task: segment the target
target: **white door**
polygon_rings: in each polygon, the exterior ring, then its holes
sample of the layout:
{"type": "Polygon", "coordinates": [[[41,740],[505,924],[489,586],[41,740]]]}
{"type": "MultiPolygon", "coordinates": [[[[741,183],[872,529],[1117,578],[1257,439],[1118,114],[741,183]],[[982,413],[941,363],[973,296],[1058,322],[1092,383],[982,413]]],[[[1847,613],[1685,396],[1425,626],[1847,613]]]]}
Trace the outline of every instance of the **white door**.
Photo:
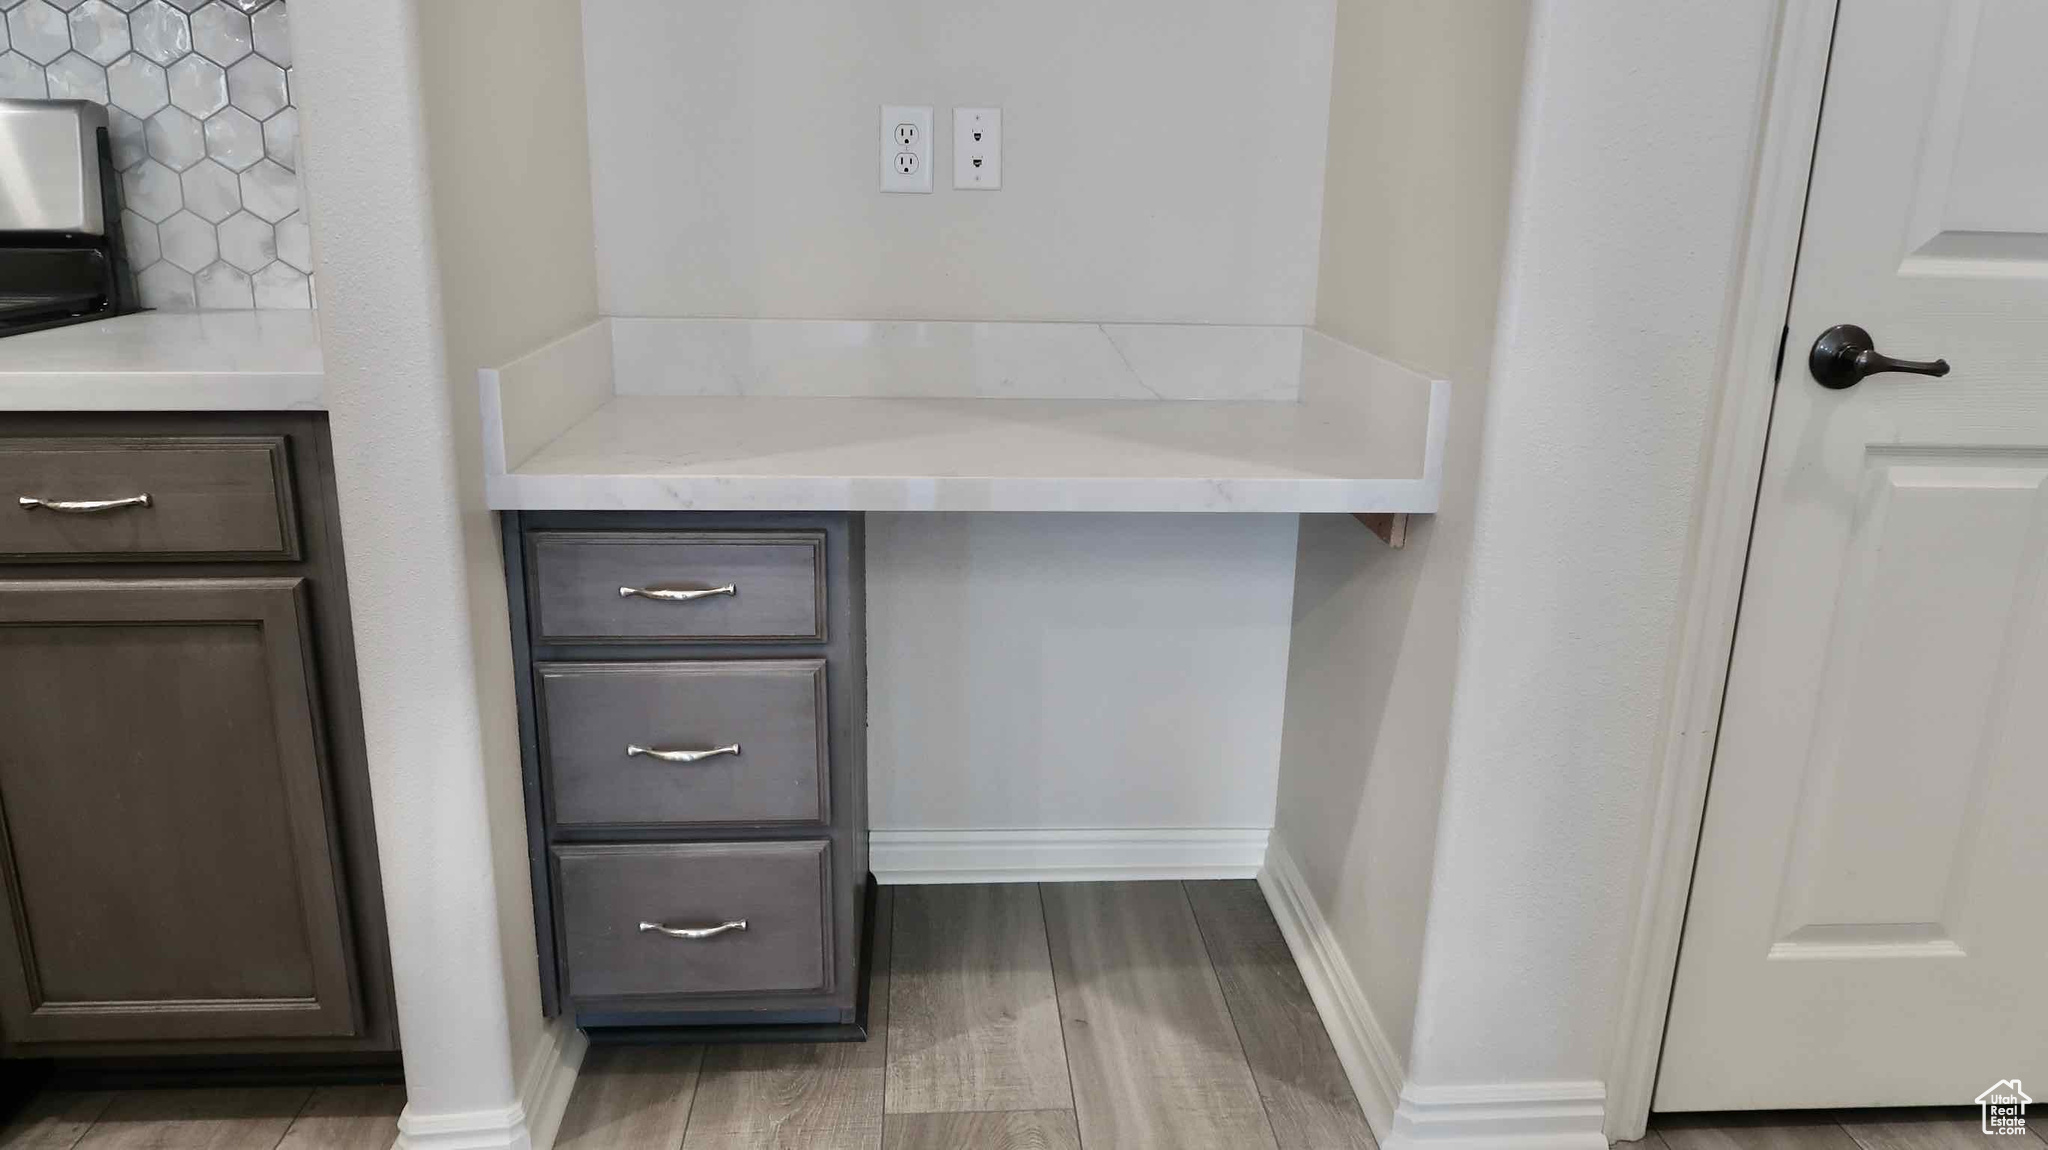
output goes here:
{"type": "Polygon", "coordinates": [[[1654,1105],[1661,1110],[1967,1103],[2001,1078],[2048,1086],[2048,4],[2037,0],[1842,0],[1720,736],[1654,1105]],[[1878,373],[1843,391],[1820,387],[1808,369],[1808,349],[1825,329],[1845,322],[1866,328],[1883,354],[1952,363],[1948,376],[1878,373]]]}

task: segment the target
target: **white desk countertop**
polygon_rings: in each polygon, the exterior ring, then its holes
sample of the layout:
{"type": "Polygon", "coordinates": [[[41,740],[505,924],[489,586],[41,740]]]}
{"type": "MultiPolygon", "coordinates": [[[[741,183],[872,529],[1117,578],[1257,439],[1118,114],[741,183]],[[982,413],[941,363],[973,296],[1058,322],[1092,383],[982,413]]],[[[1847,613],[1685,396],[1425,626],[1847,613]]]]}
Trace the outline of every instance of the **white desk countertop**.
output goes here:
{"type": "Polygon", "coordinates": [[[324,410],[322,363],[315,320],[311,311],[148,312],[0,338],[0,411],[237,411],[324,410]]]}
{"type": "Polygon", "coordinates": [[[1301,328],[1250,328],[1144,325],[604,319],[481,376],[487,498],[496,509],[982,511],[1432,512],[1438,499],[1450,386],[1301,328]]]}

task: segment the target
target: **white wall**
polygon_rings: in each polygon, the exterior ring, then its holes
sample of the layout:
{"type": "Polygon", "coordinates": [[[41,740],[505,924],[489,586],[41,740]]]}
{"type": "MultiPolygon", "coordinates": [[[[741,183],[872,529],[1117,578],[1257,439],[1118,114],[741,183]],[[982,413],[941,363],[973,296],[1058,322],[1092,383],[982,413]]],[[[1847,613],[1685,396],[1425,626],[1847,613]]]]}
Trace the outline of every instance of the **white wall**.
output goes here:
{"type": "MultiPolygon", "coordinates": [[[[824,6],[796,0],[587,0],[582,4],[601,309],[612,315],[1128,321],[1303,325],[1313,314],[1335,0],[994,4],[915,0],[824,6]],[[878,104],[933,104],[939,132],[932,195],[878,193],[878,104]],[[1004,108],[1005,185],[995,193],[950,188],[950,107],[986,104],[1004,108]]],[[[878,832],[1270,827],[1280,738],[1295,523],[1225,516],[871,516],[869,530],[871,822],[878,832]]]]}
{"type": "Polygon", "coordinates": [[[314,4],[294,9],[295,75],[303,102],[304,160],[321,275],[320,323],[369,760],[411,1115],[477,1112],[509,1105],[516,1089],[498,892],[494,883],[461,515],[443,369],[439,302],[417,82],[419,44],[409,0],[375,0],[346,6],[314,4]]]}
{"type": "Polygon", "coordinates": [[[871,824],[877,832],[964,828],[1267,828],[1271,822],[1288,643],[1295,519],[1276,515],[918,514],[868,515],[871,824]]]}
{"type": "Polygon", "coordinates": [[[780,0],[587,0],[583,3],[602,306],[613,315],[1307,323],[1313,309],[1333,0],[1140,0],[962,4],[949,0],[869,0],[849,5],[780,0]],[[939,138],[933,195],[878,194],[878,105],[932,104],[939,138]],[[992,104],[1004,108],[1004,187],[995,193],[951,189],[950,107],[992,104]]]}
{"type": "Polygon", "coordinates": [[[401,1144],[520,1147],[546,1143],[572,1074],[551,1073],[575,1041],[539,1019],[501,573],[481,497],[475,366],[587,318],[596,300],[585,178],[581,168],[577,19],[546,1],[352,0],[294,5],[295,87],[303,99],[305,164],[315,243],[321,257],[320,321],[355,632],[408,1089],[401,1144]]]}
{"type": "Polygon", "coordinates": [[[420,7],[424,92],[445,337],[445,375],[450,409],[484,759],[515,1065],[525,1064],[542,1032],[506,590],[496,517],[483,502],[480,418],[476,371],[589,322],[596,314],[596,273],[584,131],[579,19],[572,7],[544,0],[436,0],[420,7]]]}
{"type": "Polygon", "coordinates": [[[1456,662],[1457,613],[1471,548],[1473,503],[1519,103],[1529,6],[1519,0],[1343,0],[1339,3],[1317,324],[1332,335],[1454,381],[1442,511],[1413,521],[1406,549],[1392,551],[1346,515],[1302,517],[1275,841],[1289,851],[1392,1049],[1404,1055],[1412,1028],[1456,662]]]}
{"type": "Polygon", "coordinates": [[[1642,846],[1699,467],[1745,217],[1776,3],[1744,0],[1677,16],[1663,6],[1591,5],[1546,0],[1532,23],[1512,212],[1458,652],[1449,748],[1410,1065],[1393,1144],[1424,1138],[1474,1107],[1512,1102],[1520,1115],[1553,1115],[1550,1145],[1600,1146],[1602,1099],[1642,846]]]}

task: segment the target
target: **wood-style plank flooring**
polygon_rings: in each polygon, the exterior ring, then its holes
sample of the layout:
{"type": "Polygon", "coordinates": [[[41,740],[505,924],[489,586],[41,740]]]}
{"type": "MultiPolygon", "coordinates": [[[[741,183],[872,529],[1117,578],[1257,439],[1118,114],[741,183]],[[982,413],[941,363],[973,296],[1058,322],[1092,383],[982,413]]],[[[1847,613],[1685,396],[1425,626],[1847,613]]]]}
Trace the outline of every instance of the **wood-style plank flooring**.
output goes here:
{"type": "Polygon", "coordinates": [[[284,1087],[48,1092],[33,1098],[0,1127],[0,1150],[388,1150],[397,1136],[396,1120],[406,1098],[400,1086],[284,1087]]]}
{"type": "Polygon", "coordinates": [[[1654,1115],[1646,1139],[1626,1146],[1639,1150],[2043,1150],[2042,1125],[2029,1125],[2028,1136],[1988,1136],[1981,1133],[1979,1110],[1974,1107],[1792,1111],[1654,1115]]]}
{"type": "MultiPolygon", "coordinates": [[[[870,1014],[875,1037],[865,1044],[594,1047],[588,1054],[555,1145],[562,1150],[809,1150],[1375,1150],[1375,1144],[1263,897],[1252,882],[905,887],[882,891],[870,1014]]],[[[395,1086],[42,1094],[0,1128],[0,1150],[383,1150],[391,1144],[404,1092],[395,1086]]],[[[1977,1132],[1975,1109],[1658,1116],[1639,1150],[2045,1150],[2040,1139],[1988,1139],[1977,1132]]]]}
{"type": "Polygon", "coordinates": [[[656,1070],[647,1049],[596,1047],[587,1056],[557,1150],[595,1150],[628,1145],[687,1150],[959,1150],[1073,1150],[1126,1146],[1184,1150],[1349,1150],[1374,1144],[1263,898],[1254,883],[1163,883],[905,887],[883,891],[867,1044],[707,1047],[697,1059],[678,1049],[656,1070]]]}

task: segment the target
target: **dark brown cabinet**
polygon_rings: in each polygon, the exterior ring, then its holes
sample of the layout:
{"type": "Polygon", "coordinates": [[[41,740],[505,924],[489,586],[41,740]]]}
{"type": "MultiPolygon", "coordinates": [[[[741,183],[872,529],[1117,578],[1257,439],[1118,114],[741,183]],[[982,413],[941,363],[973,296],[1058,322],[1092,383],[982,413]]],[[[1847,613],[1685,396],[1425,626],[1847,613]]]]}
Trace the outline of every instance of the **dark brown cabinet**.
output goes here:
{"type": "Polygon", "coordinates": [[[397,1043],[324,418],[314,415],[12,417],[0,454],[0,672],[0,1052],[10,1056],[331,1055],[395,1051],[397,1043]],[[92,513],[54,512],[19,500],[106,500],[148,493],[152,500],[92,513]],[[123,465],[101,476],[83,464],[117,457],[123,465]],[[108,452],[155,439],[175,446],[108,452]]]}
{"type": "Polygon", "coordinates": [[[0,869],[17,929],[0,932],[0,1026],[24,1042],[354,1034],[357,1027],[350,962],[336,876],[301,578],[255,579],[0,582],[0,787],[7,817],[0,833],[0,869]]]}

